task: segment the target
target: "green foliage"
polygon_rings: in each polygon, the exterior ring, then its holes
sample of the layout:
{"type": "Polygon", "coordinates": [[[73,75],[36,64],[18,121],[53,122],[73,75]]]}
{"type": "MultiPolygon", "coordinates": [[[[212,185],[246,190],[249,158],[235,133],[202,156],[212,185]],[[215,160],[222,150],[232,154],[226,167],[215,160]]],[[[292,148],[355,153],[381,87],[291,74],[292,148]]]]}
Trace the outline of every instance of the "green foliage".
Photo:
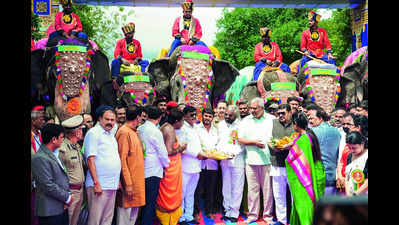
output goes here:
{"type": "Polygon", "coordinates": [[[127,23],[127,18],[135,13],[133,10],[127,10],[126,11],[127,7],[104,6],[100,6],[82,5],[74,4],[73,7],[74,12],[78,15],[82,23],[83,28],[83,32],[87,34],[90,39],[96,42],[99,47],[107,56],[110,60],[113,59],[113,53],[115,46],[117,40],[123,37],[123,34],[121,30],[121,26],[127,23]]]}
{"type": "Polygon", "coordinates": [[[36,14],[34,14],[31,10],[31,31],[32,39],[35,41],[39,40],[44,37],[44,34],[39,31],[40,29],[41,23],[42,21],[38,14],[37,16],[36,14]]]}
{"type": "Polygon", "coordinates": [[[323,20],[319,22],[319,27],[323,27],[327,32],[332,48],[333,54],[336,58],[337,66],[342,66],[347,56],[351,55],[352,49],[351,31],[350,20],[350,9],[336,9],[333,13],[331,18],[327,20],[323,20]]]}
{"type": "MultiPolygon", "coordinates": [[[[247,66],[256,65],[253,57],[255,45],[261,41],[261,37],[259,31],[260,27],[267,27],[272,29],[271,41],[276,42],[279,46],[283,55],[283,62],[289,65],[296,60],[300,59],[303,56],[294,51],[300,49],[300,41],[302,32],[308,27],[307,13],[312,9],[286,9],[280,8],[276,9],[266,8],[237,8],[231,11],[224,9],[222,18],[217,21],[218,32],[216,36],[215,46],[220,52],[222,59],[230,61],[237,69],[241,69],[247,66]]],[[[349,10],[337,10],[333,12],[333,17],[327,20],[320,21],[319,26],[327,30],[334,54],[337,58],[337,65],[342,64],[345,58],[349,55],[351,50],[349,10]]]]}

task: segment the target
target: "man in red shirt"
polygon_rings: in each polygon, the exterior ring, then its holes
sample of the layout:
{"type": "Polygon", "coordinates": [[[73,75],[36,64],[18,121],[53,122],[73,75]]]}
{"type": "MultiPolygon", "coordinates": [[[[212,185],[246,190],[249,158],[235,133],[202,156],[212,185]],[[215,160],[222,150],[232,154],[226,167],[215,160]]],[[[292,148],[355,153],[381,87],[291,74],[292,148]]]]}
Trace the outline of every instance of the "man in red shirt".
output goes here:
{"type": "Polygon", "coordinates": [[[200,23],[198,19],[193,17],[192,14],[193,8],[193,4],[192,0],[185,0],[185,2],[182,2],[181,5],[183,9],[183,17],[177,17],[174,22],[172,30],[172,36],[176,39],[172,43],[171,47],[168,53],[168,58],[172,54],[175,48],[181,45],[202,45],[206,47],[208,46],[204,42],[200,41],[202,34],[202,28],[200,23]]]}
{"type": "Polygon", "coordinates": [[[49,40],[55,38],[61,38],[71,39],[69,38],[78,39],[82,39],[87,41],[88,38],[86,34],[82,32],[82,24],[80,20],[78,15],[72,12],[72,0],[60,0],[63,10],[62,12],[58,12],[55,17],[54,24],[55,31],[50,34],[49,36],[49,40]]]}
{"type": "Polygon", "coordinates": [[[306,56],[311,56],[322,60],[330,64],[337,65],[332,54],[331,46],[325,29],[317,27],[320,20],[321,16],[313,11],[308,12],[309,28],[303,32],[301,38],[301,43],[300,47],[304,54],[300,64],[300,68],[302,68],[306,62],[310,61],[312,59],[306,56]],[[326,55],[323,51],[325,49],[328,51],[326,55]]]}
{"type": "Polygon", "coordinates": [[[274,42],[270,41],[272,30],[266,27],[260,28],[260,32],[262,39],[262,41],[258,43],[255,47],[254,56],[256,63],[254,71],[254,80],[257,80],[263,68],[268,66],[271,67],[278,67],[284,71],[289,73],[290,69],[288,65],[282,62],[283,57],[280,49],[278,45],[274,42]]]}
{"type": "Polygon", "coordinates": [[[114,52],[114,58],[116,58],[112,61],[111,72],[112,76],[117,76],[120,72],[120,68],[122,64],[128,66],[132,64],[136,65],[140,65],[141,69],[141,72],[145,72],[145,69],[149,64],[148,60],[142,60],[143,55],[142,54],[141,45],[139,41],[133,38],[135,31],[135,25],[132,21],[126,25],[122,27],[122,30],[125,36],[125,37],[117,41],[114,52]]]}

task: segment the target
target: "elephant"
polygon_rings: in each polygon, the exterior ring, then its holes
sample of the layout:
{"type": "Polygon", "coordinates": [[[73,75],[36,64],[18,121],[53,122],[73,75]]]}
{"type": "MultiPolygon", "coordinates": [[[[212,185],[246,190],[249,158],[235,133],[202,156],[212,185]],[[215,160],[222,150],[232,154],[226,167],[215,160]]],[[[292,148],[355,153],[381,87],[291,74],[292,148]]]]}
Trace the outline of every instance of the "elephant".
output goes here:
{"type": "Polygon", "coordinates": [[[130,109],[135,109],[133,108],[139,105],[144,105],[151,104],[155,100],[156,94],[154,86],[154,81],[150,79],[149,73],[145,72],[123,72],[114,79],[106,82],[103,86],[101,90],[101,104],[105,105],[109,105],[114,107],[119,104],[130,109]]]}
{"type": "Polygon", "coordinates": [[[342,82],[346,78],[342,78],[339,73],[339,69],[334,65],[325,63],[325,64],[311,60],[305,64],[303,68],[301,68],[297,76],[298,81],[301,86],[300,94],[304,99],[306,101],[312,101],[319,105],[327,114],[331,113],[338,104],[338,100],[342,94],[341,90],[342,90],[341,86],[342,82]]]}
{"type": "Polygon", "coordinates": [[[176,48],[169,58],[164,58],[156,60],[149,64],[148,71],[154,82],[157,95],[161,95],[178,103],[188,104],[194,107],[198,110],[205,107],[214,108],[213,101],[226,92],[239,74],[239,72],[230,62],[223,60],[214,58],[209,48],[198,45],[193,46],[183,45],[176,48]]]}
{"type": "Polygon", "coordinates": [[[255,66],[247,66],[240,70],[239,71],[239,75],[231,86],[226,92],[225,94],[226,96],[226,100],[229,104],[233,104],[240,100],[240,94],[242,90],[246,85],[249,81],[251,81],[253,77],[253,73],[255,66]]]}
{"type": "Polygon", "coordinates": [[[345,106],[349,105],[350,103],[354,103],[359,104],[363,100],[368,100],[368,50],[367,45],[357,50],[349,55],[346,59],[341,69],[341,82],[342,92],[338,104],[345,106]]]}
{"type": "Polygon", "coordinates": [[[35,105],[39,104],[47,106],[53,109],[54,116],[61,122],[77,114],[89,113],[99,106],[100,89],[105,82],[111,79],[109,64],[108,59],[102,51],[98,50],[94,50],[89,46],[75,39],[68,39],[59,42],[58,45],[44,49],[38,49],[31,52],[31,103],[35,105]]]}
{"type": "Polygon", "coordinates": [[[297,79],[293,74],[284,72],[277,68],[269,67],[263,69],[259,76],[258,81],[249,81],[246,85],[242,90],[240,94],[240,100],[243,100],[249,102],[255,97],[259,97],[264,98],[265,102],[269,101],[273,99],[277,99],[281,103],[286,103],[288,97],[293,96],[299,97],[300,84],[298,83],[297,79]]]}

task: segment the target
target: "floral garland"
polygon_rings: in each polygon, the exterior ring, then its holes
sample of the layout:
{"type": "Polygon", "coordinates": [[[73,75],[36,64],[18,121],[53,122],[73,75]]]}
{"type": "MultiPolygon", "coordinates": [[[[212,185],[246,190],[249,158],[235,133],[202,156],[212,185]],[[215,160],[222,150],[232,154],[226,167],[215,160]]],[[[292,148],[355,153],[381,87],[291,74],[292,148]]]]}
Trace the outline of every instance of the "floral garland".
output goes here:
{"type": "MultiPolygon", "coordinates": [[[[206,87],[205,92],[206,94],[204,98],[204,102],[200,109],[201,112],[205,107],[206,109],[206,105],[209,99],[210,92],[212,85],[213,72],[212,67],[212,61],[210,58],[208,66],[209,74],[208,79],[208,83],[206,87]]],[[[188,98],[188,92],[186,82],[187,79],[182,69],[181,62],[181,57],[179,57],[178,60],[178,73],[181,77],[183,85],[184,91],[184,95],[185,101],[187,105],[190,105],[188,98]]]]}
{"type": "MultiPolygon", "coordinates": [[[[80,86],[79,97],[83,94],[86,84],[91,65],[91,56],[94,55],[94,51],[92,49],[88,49],[87,52],[86,66],[82,74],[82,82],[80,86]]],[[[68,97],[66,96],[62,86],[61,70],[60,61],[60,54],[58,50],[58,46],[57,45],[55,56],[55,63],[56,67],[57,81],[62,98],[66,101],[68,100],[68,97]]]]}
{"type": "MultiPolygon", "coordinates": [[[[315,102],[314,92],[310,84],[310,75],[309,77],[310,70],[306,63],[304,71],[305,77],[305,87],[308,91],[308,94],[311,100],[311,101],[315,102]]],[[[334,100],[334,107],[335,107],[338,101],[339,97],[341,93],[340,79],[341,79],[340,71],[337,67],[336,71],[337,75],[336,76],[336,92],[334,100]]]]}
{"type": "Polygon", "coordinates": [[[153,94],[154,96],[155,97],[156,97],[156,93],[155,88],[150,88],[152,89],[148,89],[144,91],[144,97],[143,99],[139,99],[135,94],[133,90],[131,89],[124,91],[130,93],[130,96],[134,102],[141,105],[147,102],[149,98],[149,95],[153,94]]]}
{"type": "Polygon", "coordinates": [[[270,101],[276,101],[278,104],[279,106],[282,102],[281,99],[278,97],[268,97],[267,99],[266,97],[264,104],[265,104],[270,101]]]}

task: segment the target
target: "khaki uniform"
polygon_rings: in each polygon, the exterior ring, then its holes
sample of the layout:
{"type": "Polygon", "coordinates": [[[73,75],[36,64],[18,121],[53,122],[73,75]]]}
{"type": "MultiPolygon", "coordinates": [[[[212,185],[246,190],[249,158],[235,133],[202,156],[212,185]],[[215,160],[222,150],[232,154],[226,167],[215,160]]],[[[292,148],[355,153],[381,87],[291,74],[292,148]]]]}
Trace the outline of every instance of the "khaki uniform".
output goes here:
{"type": "Polygon", "coordinates": [[[65,166],[68,173],[69,179],[70,188],[72,195],[73,200],[72,204],[68,207],[69,215],[69,219],[70,225],[76,225],[79,218],[82,202],[83,204],[83,190],[85,179],[84,169],[83,164],[83,156],[80,151],[81,149],[80,145],[78,144],[73,145],[66,137],[59,149],[59,158],[65,166]]]}

